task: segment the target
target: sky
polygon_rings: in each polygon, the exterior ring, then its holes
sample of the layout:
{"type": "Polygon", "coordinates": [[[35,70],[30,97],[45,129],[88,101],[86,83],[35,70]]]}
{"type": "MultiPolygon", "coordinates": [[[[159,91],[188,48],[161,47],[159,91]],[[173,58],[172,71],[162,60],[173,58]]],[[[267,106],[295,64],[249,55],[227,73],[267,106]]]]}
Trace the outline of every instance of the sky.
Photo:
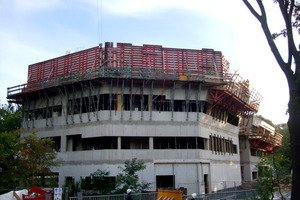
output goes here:
{"type": "MultiPolygon", "coordinates": [[[[258,113],[275,124],[286,123],[288,119],[286,112],[289,96],[287,81],[270,50],[260,25],[241,0],[122,0],[4,0],[0,0],[0,96],[1,104],[6,104],[7,88],[26,83],[28,74],[28,65],[64,55],[69,51],[74,52],[96,46],[100,43],[109,42],[131,43],[135,45],[152,44],[175,48],[196,49],[208,48],[221,51],[230,63],[231,74],[237,71],[244,79],[249,79],[251,86],[263,96],[258,113]]],[[[266,6],[271,32],[279,32],[283,28],[279,10],[272,0],[268,0],[266,6]]],[[[286,38],[280,38],[275,40],[281,50],[285,61],[286,59],[286,38]]]]}

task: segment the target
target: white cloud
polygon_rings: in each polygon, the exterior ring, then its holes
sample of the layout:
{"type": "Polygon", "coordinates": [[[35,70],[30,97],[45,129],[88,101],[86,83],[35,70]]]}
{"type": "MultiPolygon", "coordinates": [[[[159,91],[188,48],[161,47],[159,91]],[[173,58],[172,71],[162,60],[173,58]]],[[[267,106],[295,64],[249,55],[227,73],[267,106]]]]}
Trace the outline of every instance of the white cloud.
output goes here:
{"type": "Polygon", "coordinates": [[[26,13],[31,13],[37,11],[42,11],[46,9],[51,9],[60,5],[61,1],[62,0],[28,0],[30,1],[22,0],[12,0],[13,6],[16,10],[17,12],[26,13]]]}

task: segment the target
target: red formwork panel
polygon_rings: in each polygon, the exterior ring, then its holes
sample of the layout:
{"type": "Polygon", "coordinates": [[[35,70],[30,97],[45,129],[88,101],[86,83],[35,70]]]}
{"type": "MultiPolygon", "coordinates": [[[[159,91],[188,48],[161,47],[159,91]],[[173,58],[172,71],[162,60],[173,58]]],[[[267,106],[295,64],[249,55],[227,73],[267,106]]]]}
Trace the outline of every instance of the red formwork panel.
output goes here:
{"type": "Polygon", "coordinates": [[[53,80],[66,76],[82,76],[89,72],[90,69],[97,69],[105,66],[108,69],[122,70],[120,72],[126,73],[132,77],[140,77],[141,73],[145,73],[149,72],[158,76],[163,75],[194,75],[194,76],[216,74],[221,77],[229,71],[229,64],[220,51],[215,51],[212,49],[206,49],[198,50],[190,49],[168,48],[157,45],[145,44],[141,46],[136,46],[129,43],[118,43],[115,48],[111,42],[105,42],[105,48],[99,46],[66,55],[38,63],[30,65],[29,64],[27,85],[38,83],[42,83],[46,81],[53,80]]]}
{"type": "Polygon", "coordinates": [[[54,78],[63,76],[67,74],[77,73],[79,75],[86,72],[89,69],[94,68],[99,66],[99,63],[103,62],[104,57],[102,48],[95,47],[81,51],[63,56],[31,65],[29,65],[28,70],[28,78],[27,82],[30,86],[30,84],[39,83],[42,81],[46,81],[54,78]]]}

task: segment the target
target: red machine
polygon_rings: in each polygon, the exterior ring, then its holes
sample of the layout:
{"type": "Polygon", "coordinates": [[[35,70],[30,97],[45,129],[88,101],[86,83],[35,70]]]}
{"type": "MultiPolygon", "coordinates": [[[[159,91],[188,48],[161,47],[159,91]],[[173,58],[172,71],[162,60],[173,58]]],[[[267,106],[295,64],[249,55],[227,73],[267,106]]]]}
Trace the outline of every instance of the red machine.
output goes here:
{"type": "Polygon", "coordinates": [[[50,195],[50,199],[52,199],[52,193],[50,192],[48,192],[42,189],[35,186],[33,186],[28,193],[28,195],[24,195],[23,193],[23,200],[46,200],[46,195],[48,194],[50,195]]]}

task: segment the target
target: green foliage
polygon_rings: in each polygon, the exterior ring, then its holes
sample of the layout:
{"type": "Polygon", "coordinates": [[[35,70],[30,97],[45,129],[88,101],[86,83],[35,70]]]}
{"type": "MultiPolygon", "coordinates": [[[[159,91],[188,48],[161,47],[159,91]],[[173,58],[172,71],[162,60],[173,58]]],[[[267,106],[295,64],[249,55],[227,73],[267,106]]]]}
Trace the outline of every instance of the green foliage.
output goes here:
{"type": "Polygon", "coordinates": [[[63,187],[68,189],[68,195],[71,197],[77,196],[77,193],[80,192],[81,192],[80,182],[75,182],[74,179],[66,179],[64,183],[64,186],[63,187]]]}
{"type": "Polygon", "coordinates": [[[0,109],[0,167],[2,171],[0,174],[0,188],[14,188],[20,186],[32,187],[32,185],[48,187],[50,186],[54,186],[56,177],[51,173],[50,168],[59,164],[59,160],[56,160],[56,153],[52,146],[54,142],[48,138],[38,138],[35,132],[22,138],[20,136],[21,131],[20,127],[22,116],[21,108],[16,109],[10,104],[1,108],[0,109]],[[53,176],[53,179],[45,179],[45,176],[53,176]]]}
{"type": "Polygon", "coordinates": [[[145,169],[147,167],[146,166],[142,160],[138,160],[134,157],[131,161],[129,160],[125,161],[124,166],[124,168],[120,167],[119,167],[122,171],[123,173],[118,174],[116,178],[116,189],[115,193],[122,194],[120,193],[125,193],[128,188],[132,189],[135,192],[141,192],[149,188],[150,187],[150,183],[144,183],[146,182],[139,183],[137,172],[145,169]]]}
{"type": "Polygon", "coordinates": [[[19,151],[20,151],[21,147],[21,145],[19,141],[20,139],[20,132],[21,131],[18,130],[11,132],[6,132],[0,133],[0,167],[2,171],[0,174],[0,187],[3,188],[13,188],[17,186],[18,186],[18,181],[20,180],[20,176],[19,175],[20,171],[18,170],[20,165],[21,165],[21,161],[16,156],[19,151]]]}
{"type": "Polygon", "coordinates": [[[21,164],[20,160],[16,156],[21,149],[20,138],[20,133],[21,113],[21,109],[17,109],[10,104],[1,107],[0,110],[0,167],[2,172],[0,174],[0,188],[13,188],[17,186],[20,179],[19,175],[20,171],[18,169],[21,164]]]}
{"type": "Polygon", "coordinates": [[[84,194],[91,195],[110,194],[115,188],[115,184],[112,177],[109,177],[110,173],[109,171],[101,170],[98,169],[96,172],[90,174],[91,180],[91,182],[87,181],[86,179],[82,179],[81,182],[81,189],[84,190],[84,194]]]}
{"type": "Polygon", "coordinates": [[[142,182],[140,185],[138,177],[136,173],[147,168],[143,161],[135,159],[124,161],[124,168],[120,166],[119,168],[121,169],[123,173],[119,173],[116,178],[114,182],[111,176],[109,178],[110,172],[105,170],[98,170],[90,174],[91,179],[92,181],[90,182],[86,179],[81,179],[80,181],[76,182],[72,179],[65,180],[64,187],[67,187],[69,191],[69,196],[76,196],[78,192],[83,192],[84,195],[115,194],[124,194],[128,188],[132,189],[135,192],[140,192],[144,191],[150,187],[150,183],[146,183],[142,182]]]}
{"type": "Polygon", "coordinates": [[[275,154],[275,160],[277,161],[276,166],[279,168],[283,168],[289,171],[291,171],[292,167],[291,148],[290,137],[289,130],[287,124],[283,123],[285,124],[281,124],[277,125],[276,130],[279,133],[283,135],[282,144],[282,145],[275,154]]]}
{"type": "Polygon", "coordinates": [[[0,109],[0,133],[4,133],[16,131],[16,130],[20,129],[21,122],[22,118],[22,115],[21,108],[16,108],[11,104],[3,106],[0,109]]]}
{"type": "Polygon", "coordinates": [[[269,166],[272,166],[269,159],[265,158],[262,158],[260,163],[257,166],[259,174],[259,175],[256,181],[257,182],[255,186],[254,187],[257,191],[261,200],[269,200],[272,194],[273,184],[273,169],[269,166]]]}
{"type": "Polygon", "coordinates": [[[24,137],[21,143],[22,147],[21,151],[18,155],[22,162],[21,168],[23,172],[22,175],[22,186],[30,186],[34,185],[39,186],[47,186],[44,178],[46,176],[53,176],[53,174],[50,169],[50,168],[58,165],[61,161],[56,159],[57,152],[52,148],[53,142],[51,138],[40,138],[36,136],[36,132],[33,131],[32,134],[28,135],[24,137]],[[35,178],[39,176],[42,178],[35,178]]]}

